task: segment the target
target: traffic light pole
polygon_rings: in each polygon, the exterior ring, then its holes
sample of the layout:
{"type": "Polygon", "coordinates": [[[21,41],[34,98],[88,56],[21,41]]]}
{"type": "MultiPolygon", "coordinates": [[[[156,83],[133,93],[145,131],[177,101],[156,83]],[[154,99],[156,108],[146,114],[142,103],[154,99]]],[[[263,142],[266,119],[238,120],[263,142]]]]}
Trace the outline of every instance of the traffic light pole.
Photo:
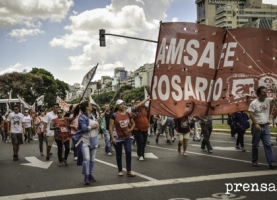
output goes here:
{"type": "Polygon", "coordinates": [[[158,41],[151,40],[147,39],[139,38],[126,36],[113,34],[105,33],[105,35],[108,35],[120,37],[132,39],[140,40],[149,42],[158,43],[158,41]]]}
{"type": "Polygon", "coordinates": [[[120,37],[132,39],[144,41],[156,43],[158,43],[158,41],[151,40],[147,39],[132,37],[121,35],[107,33],[106,34],[104,29],[100,29],[99,32],[100,47],[104,47],[106,46],[105,37],[107,35],[115,36],[120,37]]]}

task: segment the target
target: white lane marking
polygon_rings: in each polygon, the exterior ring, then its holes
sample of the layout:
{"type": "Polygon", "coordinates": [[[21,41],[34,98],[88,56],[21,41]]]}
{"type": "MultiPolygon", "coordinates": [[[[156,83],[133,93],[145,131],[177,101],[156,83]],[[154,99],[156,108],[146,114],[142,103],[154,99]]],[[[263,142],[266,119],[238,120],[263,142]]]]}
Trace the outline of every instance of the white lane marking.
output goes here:
{"type": "Polygon", "coordinates": [[[100,192],[116,190],[129,189],[133,189],[149,187],[158,186],[178,184],[186,183],[199,182],[208,181],[221,180],[230,179],[243,178],[263,176],[271,175],[277,175],[277,170],[271,171],[273,170],[268,170],[264,171],[243,172],[233,173],[209,175],[184,178],[157,180],[143,182],[131,183],[116,184],[110,185],[94,186],[81,188],[50,191],[35,193],[20,194],[18,195],[4,196],[0,197],[0,200],[5,200],[9,199],[16,200],[26,199],[45,198],[51,198],[59,196],[66,196],[80,194],[100,192]]]}
{"type": "MultiPolygon", "coordinates": [[[[217,150],[230,151],[242,151],[239,149],[234,148],[236,147],[223,147],[213,146],[213,148],[212,146],[213,150],[217,150]]],[[[201,145],[196,144],[192,144],[189,146],[200,147],[201,145]]],[[[247,152],[249,152],[248,150],[247,152]]]]}
{"type": "MultiPolygon", "coordinates": [[[[226,157],[216,156],[211,154],[195,153],[197,152],[186,151],[189,153],[198,155],[211,157],[223,159],[228,160],[236,161],[246,163],[251,163],[252,165],[252,162],[243,160],[235,159],[226,157]]],[[[147,145],[147,146],[160,149],[175,151],[177,152],[178,151],[173,149],[161,147],[149,145],[147,145]]],[[[262,163],[258,163],[261,165],[267,165],[269,164],[262,163]]]]}
{"type": "MultiPolygon", "coordinates": [[[[147,180],[151,181],[158,180],[156,179],[152,178],[139,173],[134,171],[131,172],[133,172],[137,175],[135,176],[138,176],[147,180]]],[[[109,166],[116,168],[118,168],[117,165],[112,164],[98,159],[95,159],[96,161],[109,166]]],[[[126,168],[123,168],[124,171],[126,171],[126,168]]]]}
{"type": "Polygon", "coordinates": [[[31,157],[25,157],[26,160],[30,162],[31,163],[25,163],[20,165],[23,165],[35,167],[46,169],[48,169],[52,163],[54,161],[50,161],[44,162],[40,160],[33,156],[31,157]]]}
{"type": "MultiPolygon", "coordinates": [[[[235,145],[236,140],[234,140],[234,142],[227,141],[221,140],[209,140],[211,141],[225,143],[231,143],[235,145]]],[[[244,145],[247,145],[252,146],[252,144],[250,143],[244,143],[244,145]]],[[[263,147],[263,145],[261,141],[260,143],[260,147],[263,147]]],[[[271,147],[273,148],[277,148],[277,146],[275,145],[273,146],[271,147]]],[[[272,144],[274,140],[271,140],[271,142],[272,144]]]]}
{"type": "MultiPolygon", "coordinates": [[[[144,153],[144,157],[147,158],[157,159],[159,158],[152,153],[144,153]]],[[[138,157],[136,152],[133,151],[132,153],[132,157],[138,157]]]]}

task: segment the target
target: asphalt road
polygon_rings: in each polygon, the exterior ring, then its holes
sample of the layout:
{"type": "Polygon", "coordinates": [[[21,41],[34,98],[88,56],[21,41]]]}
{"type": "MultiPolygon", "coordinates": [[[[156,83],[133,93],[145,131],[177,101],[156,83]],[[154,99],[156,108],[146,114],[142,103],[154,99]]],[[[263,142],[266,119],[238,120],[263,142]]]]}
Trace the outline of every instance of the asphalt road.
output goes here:
{"type": "MultiPolygon", "coordinates": [[[[50,162],[45,162],[45,156],[39,156],[38,141],[22,144],[19,155],[20,161],[12,161],[12,145],[9,143],[4,143],[0,142],[0,200],[5,199],[97,199],[105,200],[106,199],[157,199],[161,200],[208,199],[276,199],[277,190],[277,169],[269,169],[266,160],[262,144],[259,150],[259,159],[260,167],[253,167],[251,163],[251,136],[245,136],[245,146],[248,151],[244,152],[235,149],[235,140],[231,138],[229,134],[213,133],[211,137],[211,143],[214,149],[212,155],[200,150],[200,142],[189,141],[188,156],[184,157],[177,154],[177,141],[172,145],[168,145],[165,141],[164,137],[160,137],[159,144],[155,144],[155,135],[149,138],[150,143],[146,148],[147,155],[145,161],[138,161],[136,154],[136,146],[133,146],[133,152],[132,169],[138,176],[131,178],[126,176],[118,177],[115,155],[109,156],[105,155],[104,150],[104,139],[100,138],[100,146],[96,156],[97,160],[95,165],[94,176],[97,181],[88,186],[84,185],[80,167],[76,165],[76,161],[73,161],[73,153],[70,154],[68,159],[69,165],[66,167],[58,167],[57,148],[53,147],[53,155],[50,159],[50,162]]],[[[277,145],[274,138],[272,140],[276,160],[277,158],[277,145]]],[[[123,166],[125,166],[125,160],[123,160],[123,166]]]]}

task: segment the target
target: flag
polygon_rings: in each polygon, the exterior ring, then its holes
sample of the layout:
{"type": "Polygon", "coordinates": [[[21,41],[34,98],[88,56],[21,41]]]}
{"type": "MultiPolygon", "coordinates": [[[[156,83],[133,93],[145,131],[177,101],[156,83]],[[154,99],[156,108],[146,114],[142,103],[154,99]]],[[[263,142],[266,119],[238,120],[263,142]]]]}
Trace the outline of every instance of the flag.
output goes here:
{"type": "Polygon", "coordinates": [[[61,109],[62,108],[65,112],[69,111],[69,109],[71,104],[68,104],[59,97],[57,95],[56,102],[57,103],[58,103],[61,109]]]}
{"type": "Polygon", "coordinates": [[[98,104],[96,104],[96,103],[92,98],[90,95],[90,104],[96,105],[100,111],[100,108],[98,104]]]}
{"type": "MultiPolygon", "coordinates": [[[[144,98],[146,99],[149,95],[145,87],[144,88],[144,98]]],[[[145,104],[145,105],[148,109],[149,105],[149,101],[148,100],[145,104]]]]}
{"type": "Polygon", "coordinates": [[[35,104],[37,102],[34,102],[34,104],[31,106],[30,107],[31,110],[34,111],[35,111],[35,104]]]}
{"type": "Polygon", "coordinates": [[[81,86],[82,84],[85,88],[93,78],[95,74],[98,64],[90,70],[84,77],[81,84],[81,86]]]}
{"type": "Polygon", "coordinates": [[[42,95],[36,99],[37,104],[38,106],[43,105],[44,101],[44,95],[42,95]]]}
{"type": "Polygon", "coordinates": [[[21,104],[22,103],[24,107],[25,108],[29,109],[32,107],[27,103],[18,95],[17,96],[21,104]]]}

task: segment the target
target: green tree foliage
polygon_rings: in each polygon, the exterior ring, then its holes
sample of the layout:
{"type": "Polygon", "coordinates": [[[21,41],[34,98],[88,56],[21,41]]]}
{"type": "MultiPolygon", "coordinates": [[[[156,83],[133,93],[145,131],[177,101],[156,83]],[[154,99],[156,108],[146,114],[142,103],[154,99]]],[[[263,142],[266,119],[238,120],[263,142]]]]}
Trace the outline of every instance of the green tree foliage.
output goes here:
{"type": "Polygon", "coordinates": [[[45,95],[45,105],[51,106],[52,104],[56,102],[56,97],[58,96],[65,99],[67,89],[69,90],[68,84],[60,80],[54,78],[54,76],[48,71],[44,69],[34,68],[28,73],[22,73],[18,72],[6,73],[0,76],[0,82],[1,86],[0,91],[0,98],[9,98],[7,93],[11,90],[13,90],[12,94],[12,98],[17,98],[18,93],[27,103],[32,104],[35,102],[35,99],[42,95],[45,95]]]}

